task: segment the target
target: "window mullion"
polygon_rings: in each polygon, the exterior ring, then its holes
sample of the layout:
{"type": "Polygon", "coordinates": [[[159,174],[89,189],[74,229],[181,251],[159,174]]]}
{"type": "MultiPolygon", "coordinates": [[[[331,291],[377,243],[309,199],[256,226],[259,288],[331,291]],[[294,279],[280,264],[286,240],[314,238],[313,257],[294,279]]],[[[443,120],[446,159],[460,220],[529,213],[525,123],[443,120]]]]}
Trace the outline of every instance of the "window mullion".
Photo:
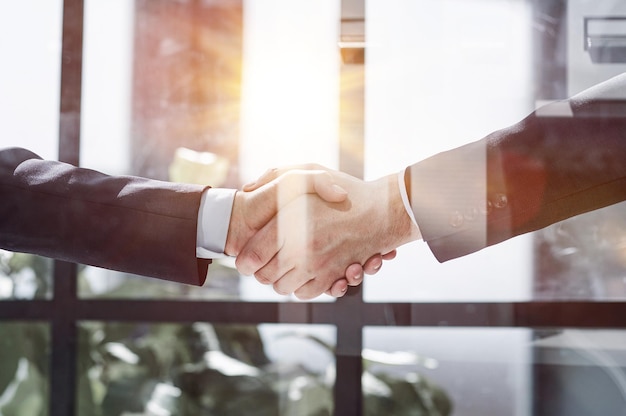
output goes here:
{"type": "MultiPolygon", "coordinates": [[[[76,368],[77,346],[77,319],[76,312],[77,294],[76,290],[77,272],[77,265],[55,260],[54,275],[53,311],[51,324],[50,403],[50,415],[75,415],[76,368]]],[[[62,41],[60,107],[59,144],[59,160],[79,166],[80,144],[82,54],[83,34],[83,15],[84,5],[83,0],[63,0],[63,36],[62,41]]]]}

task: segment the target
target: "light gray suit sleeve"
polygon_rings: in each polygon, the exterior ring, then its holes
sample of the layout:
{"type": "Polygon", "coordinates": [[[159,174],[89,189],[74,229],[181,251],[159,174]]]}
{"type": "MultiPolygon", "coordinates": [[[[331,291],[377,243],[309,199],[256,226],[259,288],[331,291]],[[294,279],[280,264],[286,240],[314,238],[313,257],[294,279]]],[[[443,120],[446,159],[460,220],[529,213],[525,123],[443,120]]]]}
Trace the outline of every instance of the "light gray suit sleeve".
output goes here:
{"type": "Polygon", "coordinates": [[[558,104],[540,109],[514,125],[491,134],[483,139],[437,155],[408,167],[405,175],[412,208],[423,237],[439,261],[444,261],[468,254],[518,235],[537,230],[564,219],[626,200],[626,73],[558,104]]]}

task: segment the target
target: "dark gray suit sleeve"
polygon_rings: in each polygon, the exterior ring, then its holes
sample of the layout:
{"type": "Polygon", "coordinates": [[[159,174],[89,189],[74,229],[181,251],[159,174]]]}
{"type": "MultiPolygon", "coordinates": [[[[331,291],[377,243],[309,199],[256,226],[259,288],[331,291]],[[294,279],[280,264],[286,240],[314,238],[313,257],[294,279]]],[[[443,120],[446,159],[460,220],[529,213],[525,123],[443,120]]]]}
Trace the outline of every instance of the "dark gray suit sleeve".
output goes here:
{"type": "Polygon", "coordinates": [[[626,200],[626,73],[607,82],[558,104],[538,110],[513,126],[497,131],[479,141],[434,156],[407,168],[405,177],[412,207],[423,237],[440,262],[465,255],[521,234],[537,230],[564,219],[626,200]]]}
{"type": "Polygon", "coordinates": [[[196,258],[196,232],[198,210],[202,192],[206,187],[171,183],[129,176],[112,176],[58,162],[43,160],[28,150],[13,148],[0,151],[0,249],[31,253],[68,261],[196,285],[204,284],[210,261],[196,258]]]}

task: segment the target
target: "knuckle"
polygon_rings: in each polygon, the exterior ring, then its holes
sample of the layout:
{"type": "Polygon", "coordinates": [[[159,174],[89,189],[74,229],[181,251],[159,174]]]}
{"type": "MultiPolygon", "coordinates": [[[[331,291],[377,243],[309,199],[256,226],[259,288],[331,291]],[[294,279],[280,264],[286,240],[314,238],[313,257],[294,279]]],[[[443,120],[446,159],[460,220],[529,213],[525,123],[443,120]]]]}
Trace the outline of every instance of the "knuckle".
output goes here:
{"type": "Polygon", "coordinates": [[[326,289],[331,289],[329,285],[324,286],[319,280],[315,278],[310,280],[307,284],[302,286],[294,291],[294,295],[300,300],[310,300],[324,293],[326,289]]]}
{"type": "Polygon", "coordinates": [[[255,278],[260,284],[267,285],[271,284],[273,282],[271,282],[264,277],[259,275],[257,272],[254,276],[255,278]]]}
{"type": "Polygon", "coordinates": [[[304,290],[296,290],[294,293],[297,299],[305,301],[306,300],[310,300],[314,298],[315,296],[303,289],[304,290]]]}
{"type": "Polygon", "coordinates": [[[243,260],[249,267],[253,267],[255,272],[257,270],[264,264],[263,259],[263,255],[259,250],[254,249],[249,251],[245,253],[243,260]]]}
{"type": "Polygon", "coordinates": [[[246,275],[250,275],[251,271],[249,266],[246,262],[244,258],[241,255],[235,258],[235,265],[238,271],[243,274],[246,275]]]}
{"type": "Polygon", "coordinates": [[[328,245],[328,242],[323,240],[324,239],[316,238],[312,238],[309,242],[307,246],[308,250],[313,253],[319,253],[321,256],[323,251],[328,245]]]}
{"type": "Polygon", "coordinates": [[[322,252],[324,247],[323,248],[320,244],[319,247],[312,246],[307,250],[306,267],[307,271],[312,275],[329,272],[330,270],[335,268],[338,262],[330,254],[330,256],[322,252]]]}
{"type": "Polygon", "coordinates": [[[319,173],[319,177],[320,179],[330,183],[334,181],[333,177],[330,172],[321,170],[319,173]]]}
{"type": "Polygon", "coordinates": [[[292,292],[284,288],[280,283],[280,281],[273,284],[273,288],[275,292],[281,295],[288,295],[292,292]]]}
{"type": "Polygon", "coordinates": [[[274,277],[273,279],[273,274],[266,270],[258,270],[254,275],[257,280],[261,283],[266,284],[273,284],[275,281],[274,277]]]}
{"type": "Polygon", "coordinates": [[[279,169],[275,167],[267,169],[263,174],[262,174],[260,178],[266,180],[270,180],[278,176],[279,170],[279,169]]]}
{"type": "Polygon", "coordinates": [[[247,255],[240,254],[235,260],[235,265],[238,271],[245,275],[251,275],[257,270],[249,259],[247,255]]]}
{"type": "Polygon", "coordinates": [[[316,163],[311,162],[306,164],[305,165],[305,169],[308,170],[323,170],[323,167],[320,165],[316,163]]]}

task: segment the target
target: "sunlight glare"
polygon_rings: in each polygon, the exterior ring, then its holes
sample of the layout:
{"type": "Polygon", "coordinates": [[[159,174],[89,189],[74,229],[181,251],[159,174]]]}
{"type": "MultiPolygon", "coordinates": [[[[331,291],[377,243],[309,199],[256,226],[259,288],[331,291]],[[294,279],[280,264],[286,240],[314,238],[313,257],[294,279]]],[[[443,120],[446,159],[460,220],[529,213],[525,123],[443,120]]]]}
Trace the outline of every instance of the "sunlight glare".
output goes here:
{"type": "Polygon", "coordinates": [[[257,177],[270,167],[290,165],[298,163],[313,162],[336,168],[338,163],[338,110],[340,58],[337,44],[339,25],[339,1],[316,2],[285,0],[266,0],[262,1],[246,0],[244,4],[244,29],[240,164],[241,168],[240,177],[244,183],[257,177]]]}

